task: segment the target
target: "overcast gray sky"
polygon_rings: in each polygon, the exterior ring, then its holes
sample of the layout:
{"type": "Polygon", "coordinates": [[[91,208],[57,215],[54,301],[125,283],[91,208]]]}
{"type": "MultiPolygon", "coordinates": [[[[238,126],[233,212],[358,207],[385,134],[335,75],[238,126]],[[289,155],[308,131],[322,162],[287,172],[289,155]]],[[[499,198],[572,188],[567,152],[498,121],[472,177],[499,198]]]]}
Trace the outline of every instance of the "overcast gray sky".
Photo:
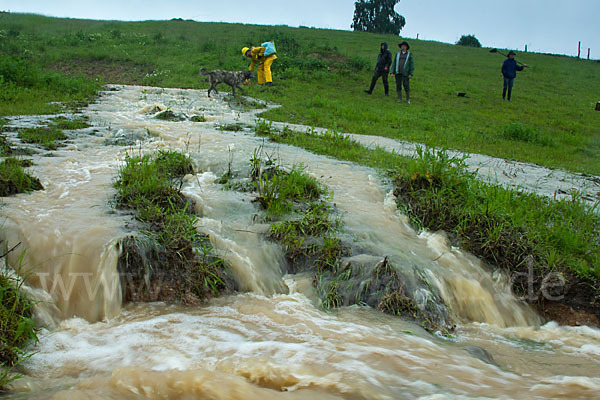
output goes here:
{"type": "MultiPolygon", "coordinates": [[[[591,48],[592,58],[600,58],[600,0],[402,0],[395,9],[406,18],[407,24],[402,32],[402,36],[415,37],[418,33],[420,38],[454,43],[462,34],[475,34],[484,46],[521,49],[527,44],[531,51],[537,51],[576,55],[578,40],[582,41],[582,53],[587,56],[587,47],[591,48]]],[[[241,22],[245,23],[300,25],[349,30],[354,10],[354,0],[260,0],[256,1],[220,0],[108,0],[96,1],[74,0],[0,0],[0,11],[30,12],[53,16],[96,19],[135,20],[183,18],[205,21],[241,22]]]]}

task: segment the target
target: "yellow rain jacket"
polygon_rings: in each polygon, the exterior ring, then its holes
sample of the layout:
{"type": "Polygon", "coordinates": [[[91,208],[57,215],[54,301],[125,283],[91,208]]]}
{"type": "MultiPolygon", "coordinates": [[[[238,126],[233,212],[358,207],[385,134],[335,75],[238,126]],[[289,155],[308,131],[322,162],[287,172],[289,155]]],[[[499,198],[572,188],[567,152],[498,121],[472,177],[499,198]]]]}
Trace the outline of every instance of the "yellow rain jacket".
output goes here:
{"type": "Polygon", "coordinates": [[[253,71],[256,65],[258,64],[258,74],[257,72],[258,83],[261,84],[267,82],[272,82],[271,65],[277,58],[276,53],[269,56],[264,56],[265,51],[265,47],[253,47],[251,50],[251,63],[249,69],[253,71]]]}
{"type": "Polygon", "coordinates": [[[277,58],[276,54],[264,57],[265,47],[252,47],[251,52],[252,57],[251,58],[250,70],[254,70],[256,64],[261,64],[265,62],[266,60],[270,59],[274,60],[277,58]]]}

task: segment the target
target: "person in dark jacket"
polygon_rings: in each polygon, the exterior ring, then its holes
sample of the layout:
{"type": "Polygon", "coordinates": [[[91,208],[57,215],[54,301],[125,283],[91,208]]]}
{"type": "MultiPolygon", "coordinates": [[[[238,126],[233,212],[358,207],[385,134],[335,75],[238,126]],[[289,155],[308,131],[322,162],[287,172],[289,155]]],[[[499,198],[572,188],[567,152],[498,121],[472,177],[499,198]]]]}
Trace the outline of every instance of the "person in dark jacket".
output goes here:
{"type": "Polygon", "coordinates": [[[508,91],[508,101],[511,101],[511,98],[514,81],[516,77],[518,71],[522,71],[528,65],[524,64],[522,66],[518,65],[515,59],[516,54],[512,51],[510,51],[507,56],[507,58],[504,62],[502,66],[502,73],[504,77],[504,83],[502,99],[505,100],[508,91]]]}
{"type": "Polygon", "coordinates": [[[372,93],[374,88],[379,77],[381,77],[383,82],[385,92],[385,96],[389,96],[389,89],[388,76],[390,67],[392,63],[392,54],[388,47],[388,43],[384,42],[385,43],[381,43],[380,52],[372,79],[370,88],[364,91],[370,95],[372,93]]]}
{"type": "Polygon", "coordinates": [[[410,104],[410,79],[412,79],[414,71],[414,56],[409,52],[410,46],[405,40],[399,46],[401,50],[399,51],[394,59],[392,66],[392,76],[395,76],[397,93],[398,98],[397,101],[402,103],[402,88],[403,86],[406,93],[407,103],[410,104]]]}

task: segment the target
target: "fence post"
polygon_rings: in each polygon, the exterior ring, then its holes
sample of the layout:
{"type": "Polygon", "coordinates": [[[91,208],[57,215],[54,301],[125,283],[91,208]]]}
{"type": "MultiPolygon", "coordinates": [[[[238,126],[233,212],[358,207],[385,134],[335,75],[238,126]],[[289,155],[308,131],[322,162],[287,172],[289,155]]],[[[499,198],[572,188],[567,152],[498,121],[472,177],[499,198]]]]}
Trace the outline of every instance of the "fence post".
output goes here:
{"type": "Polygon", "coordinates": [[[525,53],[529,52],[528,51],[528,46],[526,43],[525,48],[525,53]]]}
{"type": "Polygon", "coordinates": [[[578,48],[578,54],[577,58],[579,59],[581,54],[581,41],[579,41],[578,48]]]}
{"type": "Polygon", "coordinates": [[[590,60],[590,48],[588,48],[587,60],[590,60]]]}

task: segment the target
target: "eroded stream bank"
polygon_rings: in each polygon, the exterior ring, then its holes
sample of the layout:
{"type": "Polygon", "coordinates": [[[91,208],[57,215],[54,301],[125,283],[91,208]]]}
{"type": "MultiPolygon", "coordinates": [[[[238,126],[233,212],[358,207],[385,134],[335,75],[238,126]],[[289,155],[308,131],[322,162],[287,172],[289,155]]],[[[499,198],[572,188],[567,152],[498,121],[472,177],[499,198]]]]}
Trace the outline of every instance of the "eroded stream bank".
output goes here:
{"type": "MultiPolygon", "coordinates": [[[[124,87],[105,94],[85,111],[97,131],[78,136],[52,158],[36,157],[34,171],[48,190],[10,199],[1,211],[8,219],[5,231],[9,243],[26,239],[27,263],[46,276],[55,277],[55,270],[74,283],[70,297],[53,292],[57,308],[51,307],[60,326],[42,333],[38,352],[24,366],[27,377],[15,386],[33,397],[78,398],[86,397],[147,398],[205,396],[211,398],[307,397],[328,398],[418,398],[434,395],[526,398],[541,397],[593,397],[600,386],[596,371],[600,362],[600,333],[596,329],[560,327],[552,323],[539,327],[539,317],[513,297],[504,278],[492,274],[475,258],[449,246],[443,235],[430,234],[417,235],[397,209],[389,186],[371,169],[319,156],[295,148],[268,143],[253,135],[254,113],[237,111],[220,100],[209,100],[203,91],[124,87]],[[283,275],[284,260],[280,246],[264,238],[269,225],[263,224],[252,194],[225,190],[217,181],[231,162],[233,171],[244,175],[255,149],[260,146],[285,167],[303,164],[307,172],[327,186],[344,222],[343,238],[365,252],[354,257],[389,258],[408,281],[422,275],[432,287],[414,287],[425,301],[433,290],[442,297],[458,327],[453,340],[435,338],[411,323],[369,309],[352,307],[325,314],[318,306],[309,277],[283,275]],[[188,308],[155,304],[130,305],[120,311],[115,241],[127,234],[131,219],[113,211],[108,205],[114,194],[111,184],[126,153],[145,153],[168,148],[188,153],[201,172],[185,177],[181,191],[194,201],[199,216],[198,229],[209,236],[218,253],[231,264],[240,290],[251,293],[223,297],[203,306],[188,308]],[[155,115],[165,107],[189,115],[204,115],[206,122],[156,120],[155,115]],[[100,295],[90,296],[85,292],[100,280],[100,295]],[[228,132],[218,127],[239,123],[241,132],[228,132]]],[[[30,285],[43,288],[42,281],[31,280],[30,285]]]]}

